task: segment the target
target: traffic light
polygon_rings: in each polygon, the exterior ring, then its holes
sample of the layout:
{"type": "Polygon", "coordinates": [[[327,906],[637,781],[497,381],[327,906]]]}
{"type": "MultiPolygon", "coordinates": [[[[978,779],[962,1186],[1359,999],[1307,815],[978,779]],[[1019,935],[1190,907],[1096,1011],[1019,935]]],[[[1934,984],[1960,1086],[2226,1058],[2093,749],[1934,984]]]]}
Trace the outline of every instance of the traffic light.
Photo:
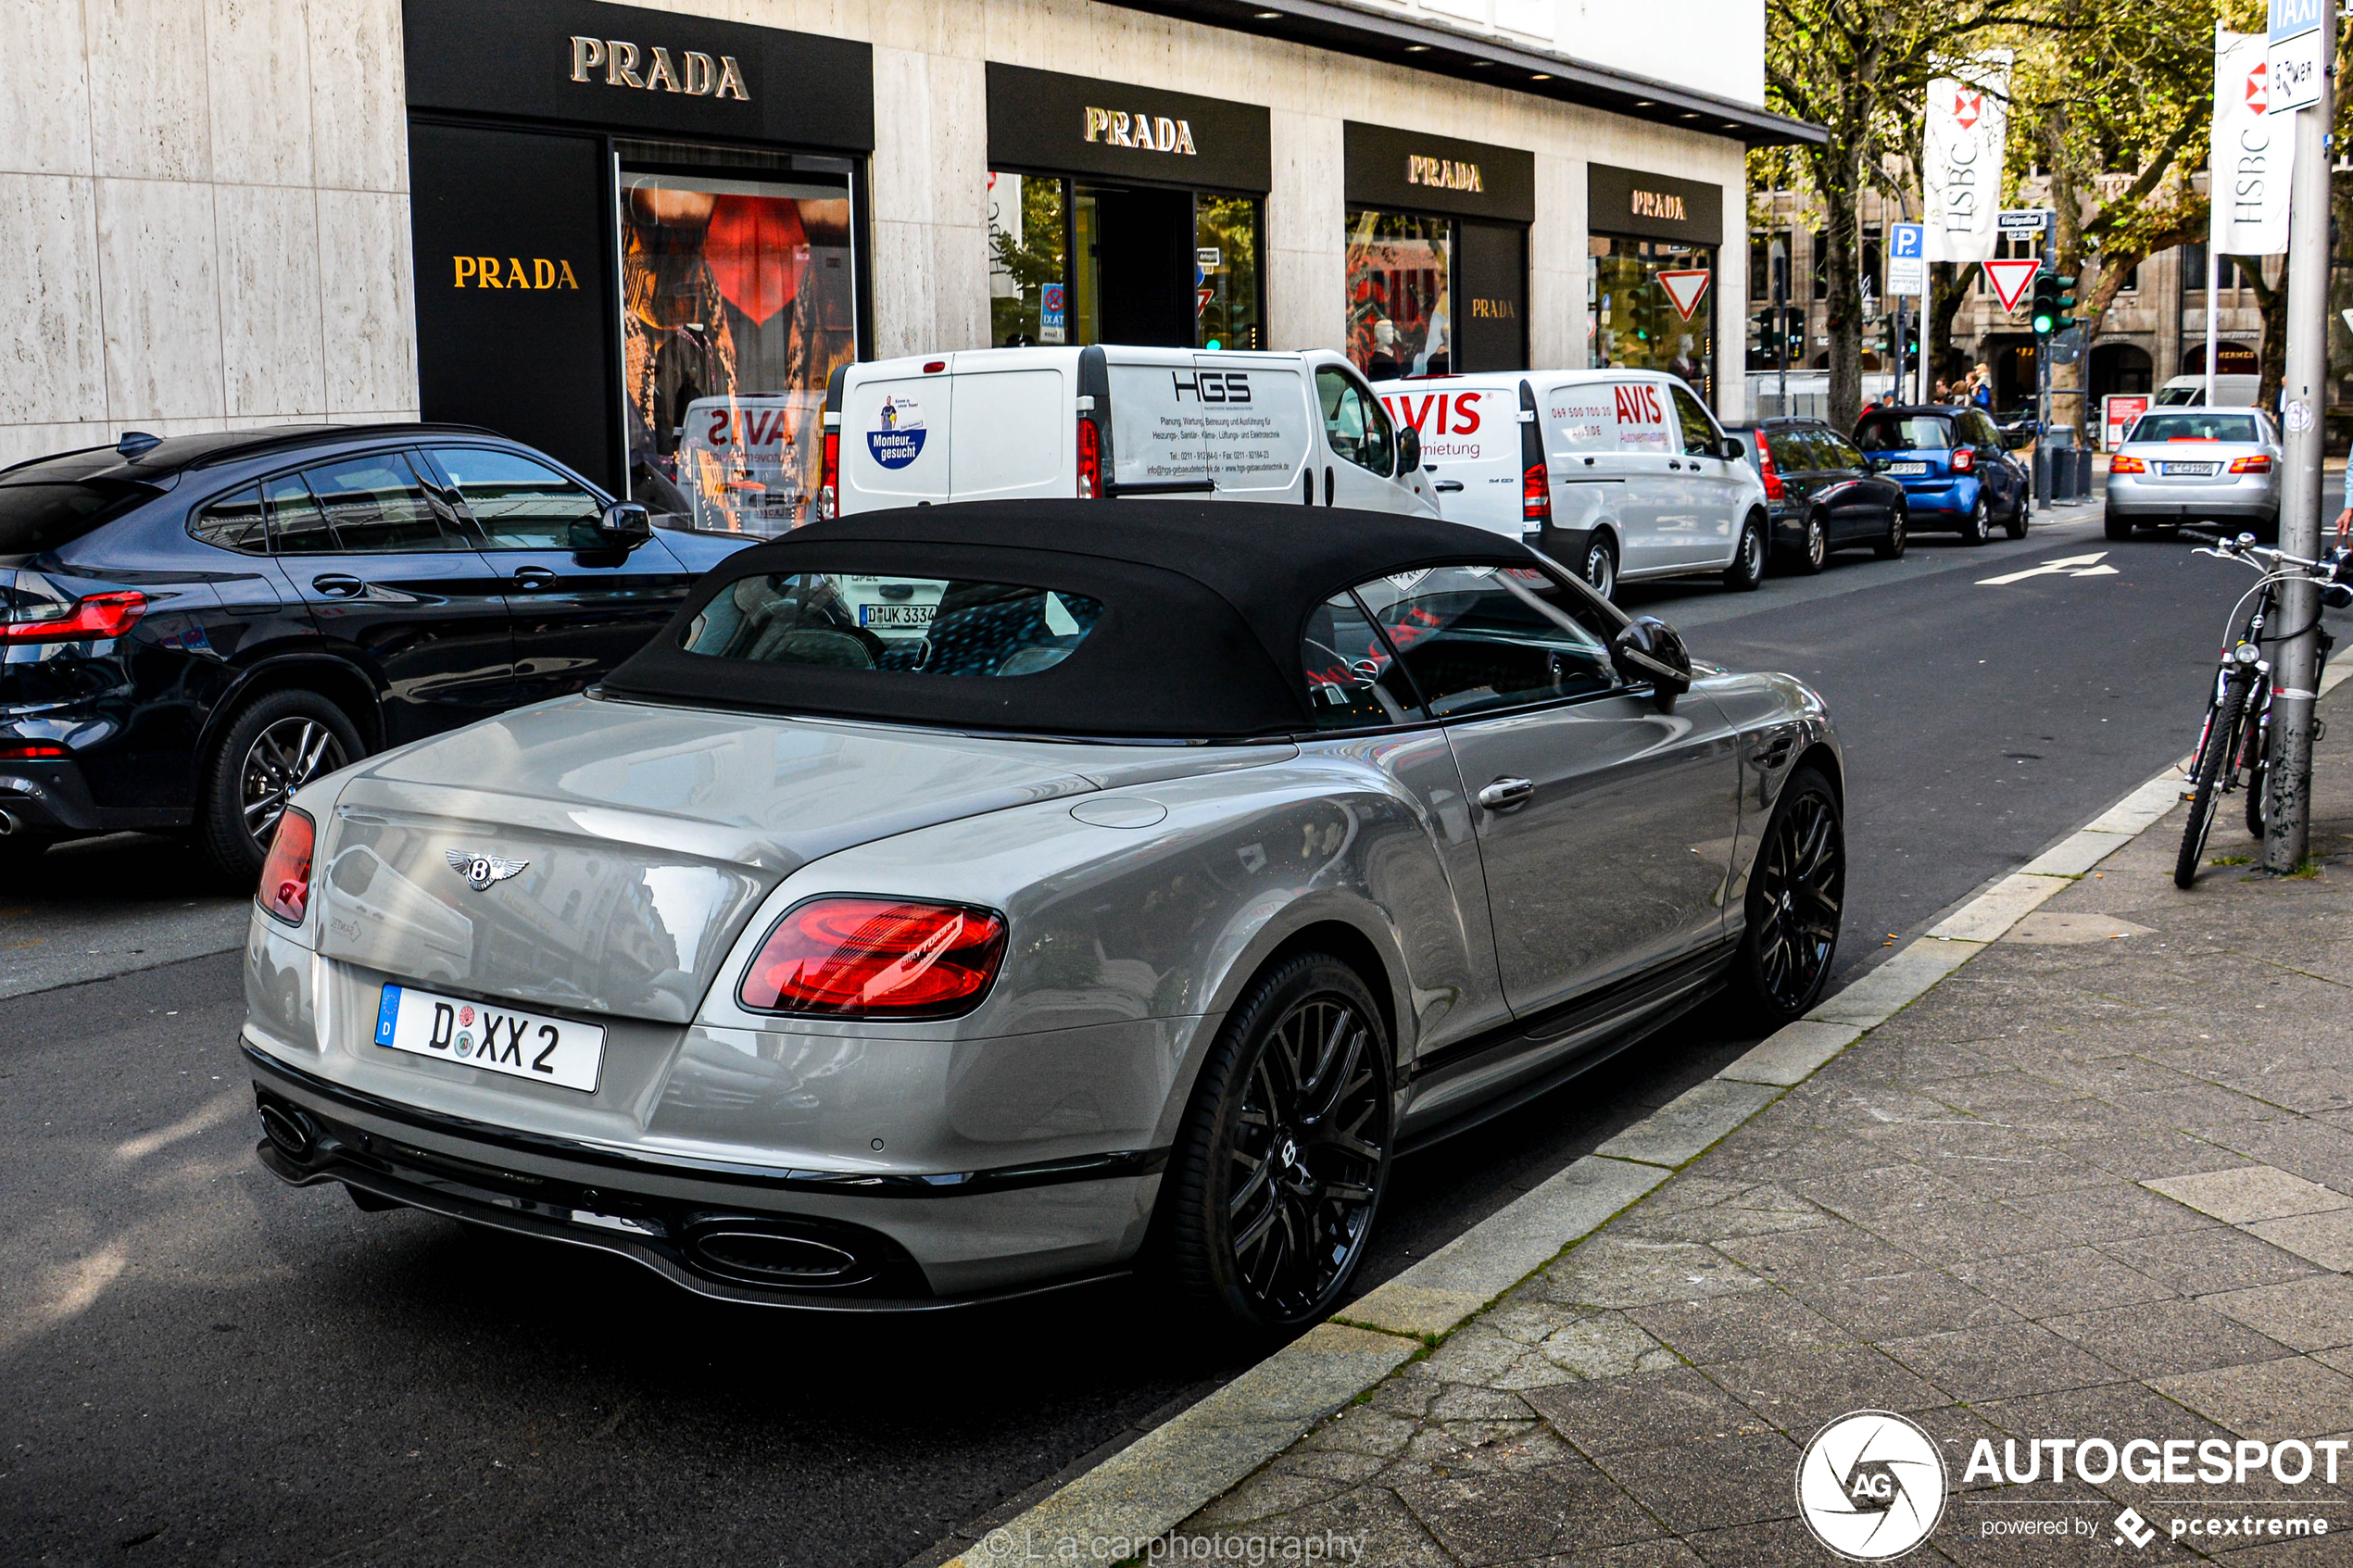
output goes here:
{"type": "Polygon", "coordinates": [[[2074,276],[2058,274],[2054,270],[2046,270],[2038,273],[2034,281],[2031,314],[2032,330],[2038,336],[2046,337],[2068,330],[2075,324],[2070,312],[2078,302],[2073,291],[2079,280],[2074,276]]]}

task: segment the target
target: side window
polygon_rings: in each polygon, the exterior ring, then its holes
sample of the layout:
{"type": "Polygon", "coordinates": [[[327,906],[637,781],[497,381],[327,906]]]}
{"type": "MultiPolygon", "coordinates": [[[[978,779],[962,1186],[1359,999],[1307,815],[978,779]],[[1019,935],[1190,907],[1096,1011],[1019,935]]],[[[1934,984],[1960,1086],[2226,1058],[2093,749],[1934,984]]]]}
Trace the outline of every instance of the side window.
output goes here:
{"type": "Polygon", "coordinates": [[[472,547],[437,513],[405,455],[395,452],[350,458],[307,470],[305,476],[343,553],[459,552],[472,547]]]}
{"type": "Polygon", "coordinates": [[[1316,371],[1318,394],[1329,445],[1341,458],[1383,477],[1390,475],[1394,466],[1394,440],[1388,416],[1369,391],[1337,368],[1327,366],[1316,371]]]}
{"type": "Polygon", "coordinates": [[[1417,696],[1387,644],[1354,595],[1342,592],[1312,612],[1302,638],[1302,659],[1311,707],[1318,730],[1340,730],[1408,722],[1424,717],[1417,696]]]}
{"type": "Polygon", "coordinates": [[[1680,429],[1681,451],[1688,456],[1713,456],[1718,437],[1715,427],[1707,413],[1693,395],[1679,383],[1670,387],[1680,429]]]}
{"type": "Polygon", "coordinates": [[[450,478],[485,536],[485,549],[557,549],[573,547],[571,531],[575,523],[596,524],[603,509],[594,493],[543,463],[510,451],[463,447],[434,449],[431,454],[450,478]]]}
{"type": "Polygon", "coordinates": [[[267,554],[269,549],[267,524],[258,488],[249,488],[212,503],[190,523],[190,533],[198,541],[214,546],[252,555],[267,554]]]}
{"type": "Polygon", "coordinates": [[[280,555],[312,555],[339,553],[339,547],[324,516],[300,474],[287,474],[264,482],[260,487],[275,536],[275,550],[280,555]]]}
{"type": "Polygon", "coordinates": [[[1825,450],[1827,466],[1850,470],[1859,470],[1868,466],[1859,451],[1833,432],[1823,431],[1818,438],[1825,450]]]}
{"type": "Polygon", "coordinates": [[[1566,587],[1532,568],[1444,567],[1374,580],[1358,587],[1358,595],[1385,630],[1433,718],[1445,718],[1607,691],[1617,684],[1607,648],[1566,587]]]}
{"type": "Polygon", "coordinates": [[[2003,445],[1999,432],[1988,416],[1981,412],[1972,412],[1965,416],[1970,438],[1979,445],[1999,450],[2003,445]]]}

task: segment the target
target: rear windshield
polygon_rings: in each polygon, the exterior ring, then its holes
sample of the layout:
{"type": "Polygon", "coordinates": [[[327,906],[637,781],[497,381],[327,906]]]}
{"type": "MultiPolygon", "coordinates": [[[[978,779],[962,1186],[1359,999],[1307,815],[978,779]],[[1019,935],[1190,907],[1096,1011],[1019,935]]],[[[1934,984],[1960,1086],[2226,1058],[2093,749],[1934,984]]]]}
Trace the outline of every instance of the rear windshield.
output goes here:
{"type": "Polygon", "coordinates": [[[2244,414],[2201,413],[2146,414],[2134,424],[2127,439],[2135,442],[2209,441],[2257,444],[2263,440],[2255,416],[2244,414]]]}
{"type": "Polygon", "coordinates": [[[0,556],[36,555],[70,544],[157,493],[147,486],[111,481],[65,483],[25,483],[0,484],[0,556]]]}
{"type": "Polygon", "coordinates": [[[1866,417],[1858,428],[1858,443],[1865,452],[1884,452],[1905,450],[1944,451],[1957,445],[1951,420],[1937,416],[1909,416],[1878,415],[1866,417]]]}
{"type": "Polygon", "coordinates": [[[1015,677],[1051,669],[1084,641],[1104,612],[1096,598],[1047,588],[962,580],[803,572],[746,576],[710,600],[684,631],[681,646],[690,654],[761,663],[983,677],[1015,677]]]}

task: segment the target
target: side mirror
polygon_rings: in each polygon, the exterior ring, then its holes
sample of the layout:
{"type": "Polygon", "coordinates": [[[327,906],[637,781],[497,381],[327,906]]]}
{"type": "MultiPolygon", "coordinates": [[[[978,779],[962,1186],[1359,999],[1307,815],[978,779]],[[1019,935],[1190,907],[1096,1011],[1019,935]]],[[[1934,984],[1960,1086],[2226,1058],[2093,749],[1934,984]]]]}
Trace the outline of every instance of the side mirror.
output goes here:
{"type": "Polygon", "coordinates": [[[1420,443],[1417,430],[1410,424],[1401,424],[1396,432],[1399,458],[1397,471],[1402,476],[1411,473],[1422,466],[1420,443]]]}
{"type": "Polygon", "coordinates": [[[1719,444],[1718,456],[1725,460],[1735,460],[1745,457],[1746,448],[1743,442],[1734,438],[1725,438],[1719,444]]]}
{"type": "Polygon", "coordinates": [[[1611,644],[1612,663],[1619,674],[1630,684],[1647,684],[1653,686],[1659,710],[1670,712],[1676,700],[1692,684],[1693,668],[1687,647],[1678,633],[1663,620],[1644,615],[1636,619],[1616,635],[1611,644]]]}
{"type": "Polygon", "coordinates": [[[574,550],[631,550],[650,539],[652,529],[648,508],[641,502],[623,501],[608,506],[595,523],[576,522],[570,531],[569,542],[574,550]]]}

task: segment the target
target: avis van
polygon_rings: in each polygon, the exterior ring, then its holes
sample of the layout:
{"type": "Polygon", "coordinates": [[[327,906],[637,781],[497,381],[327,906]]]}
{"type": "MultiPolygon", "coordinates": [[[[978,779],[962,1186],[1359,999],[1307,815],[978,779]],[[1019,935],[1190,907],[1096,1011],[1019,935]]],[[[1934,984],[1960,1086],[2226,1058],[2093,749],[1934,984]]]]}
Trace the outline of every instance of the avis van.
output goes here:
{"type": "Polygon", "coordinates": [[[1375,389],[1394,423],[1417,436],[1418,450],[1444,518],[1519,538],[1577,571],[1605,596],[1620,582],[1717,573],[1733,589],[1755,588],[1764,578],[1768,540],[1765,495],[1739,441],[1729,438],[1681,379],[1655,371],[1502,372],[1382,382],[1375,389]]]}

